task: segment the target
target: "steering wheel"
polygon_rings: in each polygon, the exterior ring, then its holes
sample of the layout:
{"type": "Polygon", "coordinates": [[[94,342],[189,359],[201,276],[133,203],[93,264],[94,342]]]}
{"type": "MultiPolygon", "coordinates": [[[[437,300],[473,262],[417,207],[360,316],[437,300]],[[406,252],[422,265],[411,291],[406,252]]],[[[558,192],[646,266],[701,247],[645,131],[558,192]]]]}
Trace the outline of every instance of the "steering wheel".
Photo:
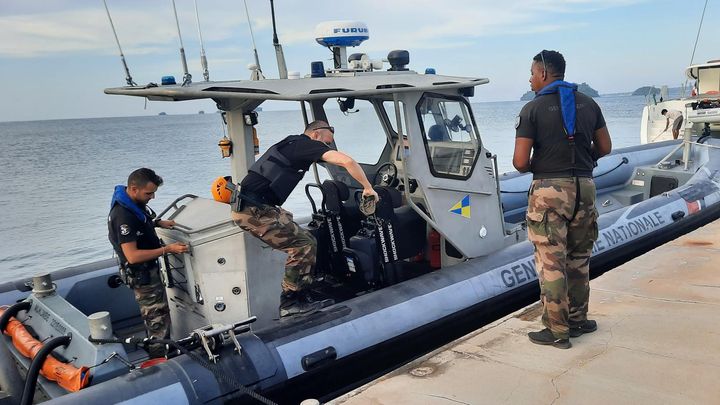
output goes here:
{"type": "Polygon", "coordinates": [[[393,186],[395,185],[398,173],[398,170],[394,163],[388,162],[381,165],[378,169],[373,179],[373,186],[393,186]]]}

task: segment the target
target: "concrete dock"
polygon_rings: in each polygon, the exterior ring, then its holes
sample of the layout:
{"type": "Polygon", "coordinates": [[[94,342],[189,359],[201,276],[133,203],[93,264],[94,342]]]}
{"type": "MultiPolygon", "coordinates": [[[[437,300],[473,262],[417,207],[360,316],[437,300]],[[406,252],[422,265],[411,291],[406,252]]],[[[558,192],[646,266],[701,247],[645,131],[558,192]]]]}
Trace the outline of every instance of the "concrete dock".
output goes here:
{"type": "Polygon", "coordinates": [[[720,404],[720,221],[716,221],[655,249],[591,281],[590,319],[598,320],[598,331],[571,339],[573,347],[567,350],[533,344],[527,338],[527,332],[542,329],[539,304],[533,305],[490,324],[354,391],[332,401],[333,404],[567,404],[720,404]]]}

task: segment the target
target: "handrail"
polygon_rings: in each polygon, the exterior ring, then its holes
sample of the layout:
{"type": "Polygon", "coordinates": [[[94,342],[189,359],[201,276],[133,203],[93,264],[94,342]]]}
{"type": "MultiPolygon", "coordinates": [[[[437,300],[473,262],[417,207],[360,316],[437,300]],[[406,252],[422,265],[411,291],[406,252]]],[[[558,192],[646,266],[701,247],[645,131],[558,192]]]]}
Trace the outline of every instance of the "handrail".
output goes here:
{"type": "Polygon", "coordinates": [[[305,193],[309,200],[314,214],[317,214],[317,210],[315,202],[310,193],[309,190],[311,187],[315,187],[319,189],[321,191],[322,197],[321,203],[321,207],[324,211],[326,209],[325,204],[326,199],[325,197],[325,193],[323,189],[319,184],[309,183],[305,185],[305,193]]]}
{"type": "Polygon", "coordinates": [[[159,214],[158,213],[157,218],[160,218],[172,208],[179,209],[177,205],[177,203],[184,199],[189,198],[198,198],[198,196],[191,194],[186,194],[181,196],[176,199],[167,207],[159,214]]]}
{"type": "Polygon", "coordinates": [[[201,228],[195,229],[182,225],[175,224],[174,228],[183,228],[187,231],[181,229],[180,231],[188,235],[194,234],[206,231],[210,229],[218,227],[226,224],[233,221],[229,219],[223,221],[212,224],[201,228]]]}

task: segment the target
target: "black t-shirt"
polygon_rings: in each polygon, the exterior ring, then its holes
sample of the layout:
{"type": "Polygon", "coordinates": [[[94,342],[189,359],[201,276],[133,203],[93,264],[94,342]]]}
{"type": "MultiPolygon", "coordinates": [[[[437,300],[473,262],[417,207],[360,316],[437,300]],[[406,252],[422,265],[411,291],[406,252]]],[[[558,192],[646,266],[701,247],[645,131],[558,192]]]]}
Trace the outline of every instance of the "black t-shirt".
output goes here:
{"type": "MultiPolygon", "coordinates": [[[[322,155],[331,150],[327,145],[322,142],[314,140],[307,136],[303,135],[295,141],[282,147],[279,152],[289,160],[294,169],[307,171],[313,163],[321,161],[322,155]]],[[[269,181],[264,177],[254,172],[249,172],[245,178],[241,181],[241,188],[242,192],[259,196],[263,196],[266,202],[272,205],[280,205],[279,200],[269,188],[269,181]]]]}
{"type": "Polygon", "coordinates": [[[122,263],[126,263],[127,260],[122,251],[121,244],[135,241],[137,244],[137,248],[141,250],[154,249],[161,247],[150,212],[146,213],[146,221],[142,221],[133,213],[119,204],[115,204],[115,206],[111,209],[108,220],[108,237],[116,252],[120,258],[122,263]]]}
{"type": "Polygon", "coordinates": [[[564,127],[559,102],[559,94],[555,93],[541,96],[527,103],[522,109],[518,117],[519,121],[516,126],[516,137],[521,137],[533,139],[533,150],[530,171],[534,174],[534,178],[566,177],[575,175],[581,177],[591,177],[594,165],[594,161],[591,155],[591,143],[595,131],[606,126],[605,120],[599,107],[592,98],[580,92],[575,93],[577,111],[576,116],[575,145],[575,163],[574,168],[571,162],[570,146],[564,127]]]}

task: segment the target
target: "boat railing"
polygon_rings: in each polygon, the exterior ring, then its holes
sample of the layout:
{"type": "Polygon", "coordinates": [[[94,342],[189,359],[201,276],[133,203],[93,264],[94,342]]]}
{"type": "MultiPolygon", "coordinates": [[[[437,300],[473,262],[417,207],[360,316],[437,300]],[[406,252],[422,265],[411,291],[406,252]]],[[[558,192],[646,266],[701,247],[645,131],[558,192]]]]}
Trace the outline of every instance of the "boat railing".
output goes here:
{"type": "Polygon", "coordinates": [[[720,149],[720,146],[712,145],[691,140],[691,134],[686,134],[683,138],[682,142],[675,147],[656,164],[657,167],[662,167],[665,162],[679,150],[682,148],[683,149],[683,156],[682,160],[684,164],[684,170],[688,170],[690,158],[690,152],[692,147],[695,146],[705,147],[715,149],[720,149]]]}
{"type": "Polygon", "coordinates": [[[168,218],[171,219],[181,212],[184,206],[178,207],[178,203],[186,198],[190,198],[194,199],[199,197],[193,194],[184,194],[176,199],[165,208],[161,213],[157,215],[157,218],[162,218],[170,209],[174,208],[175,210],[172,215],[168,218]]]}

